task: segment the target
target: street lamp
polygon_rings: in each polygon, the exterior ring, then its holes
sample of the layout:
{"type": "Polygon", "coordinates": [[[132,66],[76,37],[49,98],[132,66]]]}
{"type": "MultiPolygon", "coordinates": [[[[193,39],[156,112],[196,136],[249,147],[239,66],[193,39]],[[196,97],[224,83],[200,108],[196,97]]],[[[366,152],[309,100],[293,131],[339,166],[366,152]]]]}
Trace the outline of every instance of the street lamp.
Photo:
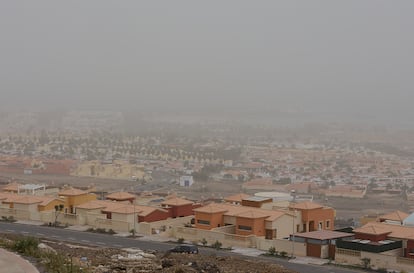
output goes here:
{"type": "Polygon", "coordinates": [[[133,218],[133,236],[135,239],[136,221],[136,212],[135,203],[136,197],[134,197],[133,202],[133,213],[134,211],[133,218]]]}

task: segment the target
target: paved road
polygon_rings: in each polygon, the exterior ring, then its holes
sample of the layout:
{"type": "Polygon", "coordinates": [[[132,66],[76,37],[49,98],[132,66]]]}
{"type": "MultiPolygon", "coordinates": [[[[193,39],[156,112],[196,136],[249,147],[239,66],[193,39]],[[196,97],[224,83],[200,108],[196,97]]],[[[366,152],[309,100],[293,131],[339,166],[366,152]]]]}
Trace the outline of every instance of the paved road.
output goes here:
{"type": "MultiPolygon", "coordinates": [[[[163,242],[145,241],[144,240],[119,237],[110,235],[76,231],[72,230],[51,227],[30,225],[0,222],[0,233],[11,233],[63,241],[80,243],[82,244],[116,248],[135,247],[145,250],[150,249],[160,251],[165,251],[173,247],[176,244],[163,242]]],[[[285,260],[268,257],[248,257],[227,251],[219,251],[209,248],[200,248],[200,253],[205,255],[214,254],[221,256],[238,256],[247,259],[261,260],[283,265],[286,268],[302,273],[341,273],[362,272],[358,271],[328,266],[317,266],[291,263],[285,260]]]]}
{"type": "Polygon", "coordinates": [[[1,272],[14,273],[39,273],[39,271],[31,264],[26,260],[19,256],[13,253],[0,248],[0,268],[1,272]]]}

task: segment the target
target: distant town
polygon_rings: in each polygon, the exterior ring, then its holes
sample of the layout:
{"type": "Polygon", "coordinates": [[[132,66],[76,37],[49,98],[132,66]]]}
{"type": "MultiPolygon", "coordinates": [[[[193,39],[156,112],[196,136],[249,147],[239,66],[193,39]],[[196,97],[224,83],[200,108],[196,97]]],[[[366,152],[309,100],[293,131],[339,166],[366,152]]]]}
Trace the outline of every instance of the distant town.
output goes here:
{"type": "MultiPolygon", "coordinates": [[[[363,131],[336,124],[321,127],[320,131],[309,130],[306,126],[298,129],[287,128],[255,127],[248,124],[207,122],[203,124],[181,123],[159,119],[148,126],[148,121],[139,120],[140,128],[125,126],[129,122],[122,113],[69,112],[54,119],[43,120],[39,113],[3,114],[0,125],[4,129],[0,137],[0,182],[2,186],[0,194],[0,215],[3,221],[23,221],[63,227],[80,226],[85,230],[100,231],[130,235],[153,236],[207,245],[219,242],[224,247],[246,247],[285,255],[321,258],[331,260],[341,264],[360,265],[363,259],[369,259],[372,267],[409,271],[413,269],[414,215],[410,215],[414,207],[414,149],[410,142],[393,141],[392,133],[386,133],[380,138],[371,130],[363,131]],[[340,139],[336,130],[347,131],[340,139]]],[[[407,139],[406,131],[394,139],[407,139]]]]}

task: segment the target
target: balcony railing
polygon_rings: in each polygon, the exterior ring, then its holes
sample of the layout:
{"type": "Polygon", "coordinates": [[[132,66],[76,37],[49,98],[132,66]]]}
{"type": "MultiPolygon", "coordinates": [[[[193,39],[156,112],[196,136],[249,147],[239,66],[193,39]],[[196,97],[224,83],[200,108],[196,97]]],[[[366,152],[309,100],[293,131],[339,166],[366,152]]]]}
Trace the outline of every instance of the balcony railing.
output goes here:
{"type": "Polygon", "coordinates": [[[402,241],[393,241],[389,240],[377,242],[372,242],[368,240],[347,239],[343,239],[341,240],[337,240],[336,243],[336,247],[339,248],[353,250],[358,251],[362,251],[374,253],[380,253],[400,248],[402,248],[402,241]]]}

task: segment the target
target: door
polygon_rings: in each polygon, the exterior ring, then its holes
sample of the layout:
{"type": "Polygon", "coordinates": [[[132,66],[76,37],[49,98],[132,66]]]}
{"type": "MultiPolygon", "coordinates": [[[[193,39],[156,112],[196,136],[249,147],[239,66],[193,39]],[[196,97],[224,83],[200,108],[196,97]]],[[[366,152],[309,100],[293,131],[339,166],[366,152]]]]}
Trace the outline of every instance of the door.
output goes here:
{"type": "Polygon", "coordinates": [[[307,256],[320,258],[321,256],[321,245],[318,245],[307,243],[307,256]]]}

